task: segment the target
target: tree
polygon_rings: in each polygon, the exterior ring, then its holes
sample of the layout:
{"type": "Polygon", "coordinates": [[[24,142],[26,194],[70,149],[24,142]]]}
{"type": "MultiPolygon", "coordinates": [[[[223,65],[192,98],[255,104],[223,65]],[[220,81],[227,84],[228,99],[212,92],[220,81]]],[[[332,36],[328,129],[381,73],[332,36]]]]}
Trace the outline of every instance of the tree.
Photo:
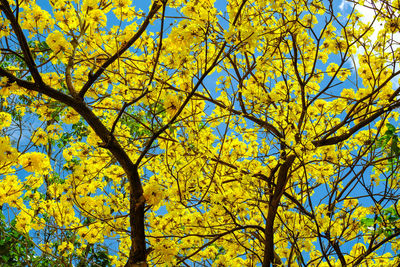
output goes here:
{"type": "Polygon", "coordinates": [[[203,266],[318,266],[395,265],[399,263],[400,238],[398,163],[400,153],[397,125],[400,89],[398,85],[400,49],[396,36],[400,30],[400,4],[399,0],[349,1],[342,16],[332,1],[307,0],[275,1],[228,0],[225,4],[218,1],[167,0],[148,2],[149,8],[143,11],[128,1],[54,1],[41,5],[33,1],[0,1],[1,83],[0,143],[0,200],[12,223],[1,222],[7,233],[16,233],[35,250],[39,259],[60,266],[105,266],[110,263],[119,266],[188,266],[192,264],[203,266]],[[363,5],[373,16],[365,20],[359,10],[363,5]]]}

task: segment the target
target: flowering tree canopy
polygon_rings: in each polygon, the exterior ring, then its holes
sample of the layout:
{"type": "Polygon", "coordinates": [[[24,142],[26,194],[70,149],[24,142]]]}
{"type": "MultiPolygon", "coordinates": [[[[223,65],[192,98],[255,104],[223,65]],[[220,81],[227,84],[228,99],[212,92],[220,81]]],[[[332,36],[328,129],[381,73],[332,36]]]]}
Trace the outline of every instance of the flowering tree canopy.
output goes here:
{"type": "Polygon", "coordinates": [[[147,1],[136,7],[138,1],[120,0],[52,0],[48,2],[28,0],[0,0],[0,190],[1,220],[0,263],[45,266],[242,266],[393,266],[400,264],[400,196],[398,119],[399,115],[400,0],[343,1],[340,7],[333,1],[311,0],[160,0],[147,1]]]}

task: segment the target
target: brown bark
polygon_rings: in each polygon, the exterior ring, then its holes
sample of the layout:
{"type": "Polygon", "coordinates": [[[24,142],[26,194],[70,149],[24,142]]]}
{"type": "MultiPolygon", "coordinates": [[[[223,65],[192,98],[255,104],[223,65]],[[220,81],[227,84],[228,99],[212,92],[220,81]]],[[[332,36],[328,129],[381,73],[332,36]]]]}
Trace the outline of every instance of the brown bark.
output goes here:
{"type": "MultiPolygon", "coordinates": [[[[131,240],[132,244],[128,261],[125,266],[127,267],[134,266],[147,266],[146,261],[146,250],[145,235],[144,214],[145,200],[143,196],[143,191],[140,183],[136,188],[131,188],[130,193],[130,210],[131,240]],[[137,189],[140,188],[140,190],[137,189]]],[[[133,176],[134,174],[133,181],[140,181],[140,179],[137,168],[134,169],[133,176]]]]}
{"type": "Polygon", "coordinates": [[[280,166],[276,186],[273,194],[270,201],[269,206],[265,229],[264,234],[265,232],[265,246],[264,257],[262,267],[268,267],[275,263],[274,250],[274,222],[277,212],[278,207],[282,196],[284,192],[288,179],[288,172],[295,159],[295,155],[289,155],[286,159],[284,163],[280,166]]]}

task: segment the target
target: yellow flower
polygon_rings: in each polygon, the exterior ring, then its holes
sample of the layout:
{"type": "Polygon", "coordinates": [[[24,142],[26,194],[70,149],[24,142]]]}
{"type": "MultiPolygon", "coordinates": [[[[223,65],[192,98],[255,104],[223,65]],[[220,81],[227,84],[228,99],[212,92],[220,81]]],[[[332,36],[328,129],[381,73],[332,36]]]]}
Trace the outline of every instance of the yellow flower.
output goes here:
{"type": "Polygon", "coordinates": [[[35,132],[32,138],[32,142],[36,145],[46,145],[48,142],[48,138],[47,134],[42,128],[38,128],[35,132]]]}
{"type": "Polygon", "coordinates": [[[33,230],[38,231],[42,230],[46,225],[46,223],[44,219],[42,218],[35,218],[32,222],[31,226],[33,230]]]}
{"type": "Polygon", "coordinates": [[[27,185],[32,189],[39,188],[43,183],[43,176],[39,175],[30,175],[26,177],[25,185],[27,185]]]}
{"type": "Polygon", "coordinates": [[[72,46],[65,38],[63,34],[59,31],[54,31],[47,36],[46,42],[51,49],[52,49],[54,53],[58,53],[60,51],[72,50],[72,46]]]}
{"type": "Polygon", "coordinates": [[[26,171],[31,172],[37,172],[46,173],[51,170],[51,168],[50,163],[48,158],[45,154],[37,152],[30,152],[32,153],[27,153],[22,155],[19,159],[19,163],[26,171]]]}
{"type": "Polygon", "coordinates": [[[47,243],[45,244],[39,244],[39,248],[45,253],[49,253],[48,254],[52,253],[52,251],[51,246],[52,248],[53,243],[47,243]]]}
{"type": "Polygon", "coordinates": [[[169,117],[173,117],[176,113],[180,107],[180,102],[178,96],[174,95],[168,95],[165,100],[164,102],[164,106],[169,117]]]}
{"type": "Polygon", "coordinates": [[[48,134],[48,137],[51,139],[56,140],[60,139],[61,135],[61,130],[62,130],[61,126],[57,125],[49,125],[46,130],[47,130],[48,134]]]}
{"type": "Polygon", "coordinates": [[[343,205],[346,208],[353,208],[357,206],[358,202],[358,201],[359,200],[355,199],[349,198],[351,199],[345,199],[343,205]]]}
{"type": "Polygon", "coordinates": [[[93,26],[97,27],[101,26],[104,27],[106,26],[107,18],[103,11],[99,9],[95,9],[95,10],[90,11],[88,17],[88,22],[93,24],[93,26]]]}
{"type": "Polygon", "coordinates": [[[5,112],[0,112],[0,129],[7,127],[9,127],[11,124],[12,118],[10,114],[5,112]]]}
{"type": "Polygon", "coordinates": [[[32,8],[28,10],[23,10],[25,11],[21,13],[23,19],[21,23],[23,28],[31,31],[38,30],[38,32],[42,33],[46,30],[50,30],[53,26],[54,24],[54,20],[48,12],[42,9],[38,6],[36,5],[32,5],[32,8]]]}
{"type": "Polygon", "coordinates": [[[333,76],[335,74],[339,67],[336,63],[332,63],[327,67],[326,71],[329,76],[333,76]]]}
{"type": "Polygon", "coordinates": [[[347,77],[351,75],[351,71],[348,69],[342,68],[338,73],[338,75],[337,76],[340,81],[343,81],[347,79],[347,77]]]}
{"type": "Polygon", "coordinates": [[[98,9],[99,7],[99,1],[95,0],[84,0],[82,6],[83,11],[86,12],[87,12],[94,9],[98,9]]]}
{"type": "Polygon", "coordinates": [[[80,235],[89,243],[94,244],[92,243],[102,242],[102,241],[104,237],[102,233],[100,233],[99,225],[91,224],[90,224],[88,228],[81,228],[79,231],[80,235]]]}
{"type": "Polygon", "coordinates": [[[147,204],[156,206],[157,205],[161,202],[164,197],[164,194],[160,185],[154,182],[150,182],[144,186],[144,197],[146,200],[146,202],[147,204]]]}
{"type": "Polygon", "coordinates": [[[400,31],[400,19],[398,18],[392,18],[394,19],[390,19],[386,22],[384,27],[388,30],[393,33],[400,31]]]}
{"type": "MultiPolygon", "coordinates": [[[[9,28],[10,22],[6,19],[0,18],[0,38],[10,35],[10,26],[9,28]]],[[[5,78],[4,76],[3,78],[5,78]]]]}
{"type": "Polygon", "coordinates": [[[64,242],[66,241],[62,242],[58,247],[58,251],[64,256],[67,256],[73,252],[74,248],[73,244],[69,242],[64,242]]]}
{"type": "Polygon", "coordinates": [[[11,146],[9,137],[0,137],[0,163],[5,163],[7,164],[15,161],[18,155],[18,153],[16,149],[12,147],[11,146]]]}
{"type": "Polygon", "coordinates": [[[80,121],[80,116],[76,111],[69,107],[64,111],[63,122],[67,124],[75,124],[80,121]]]}
{"type": "Polygon", "coordinates": [[[30,211],[21,211],[17,217],[16,220],[17,221],[15,226],[18,231],[20,232],[24,232],[28,233],[31,228],[31,224],[33,216],[33,210],[28,210],[30,211]]]}

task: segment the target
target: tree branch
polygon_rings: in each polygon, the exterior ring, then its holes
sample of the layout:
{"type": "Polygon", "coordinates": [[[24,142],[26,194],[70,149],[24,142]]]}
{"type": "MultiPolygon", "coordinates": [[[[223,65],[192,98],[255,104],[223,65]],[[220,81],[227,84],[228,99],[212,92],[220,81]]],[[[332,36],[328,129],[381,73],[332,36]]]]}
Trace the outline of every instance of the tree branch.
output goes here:
{"type": "MultiPolygon", "coordinates": [[[[158,1],[154,1],[154,3],[151,8],[148,15],[137,32],[135,34],[127,43],[105,62],[101,66],[93,75],[89,75],[88,81],[84,84],[78,95],[82,100],[86,93],[92,85],[101,75],[106,69],[110,65],[114,62],[126,51],[134,44],[136,40],[138,40],[143,33],[145,31],[151,20],[157,12],[161,7],[158,1]]],[[[6,0],[1,0],[4,1],[6,0]]]]}

